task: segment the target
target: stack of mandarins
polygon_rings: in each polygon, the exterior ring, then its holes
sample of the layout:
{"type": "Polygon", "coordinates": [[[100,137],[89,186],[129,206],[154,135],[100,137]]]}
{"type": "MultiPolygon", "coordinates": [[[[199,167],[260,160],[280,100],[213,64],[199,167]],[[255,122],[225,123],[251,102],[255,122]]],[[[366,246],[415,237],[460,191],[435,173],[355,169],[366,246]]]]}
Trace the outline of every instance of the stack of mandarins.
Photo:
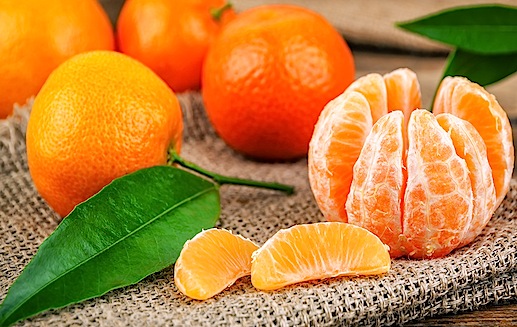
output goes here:
{"type": "MultiPolygon", "coordinates": [[[[354,74],[353,58],[344,40],[323,17],[304,8],[284,5],[262,6],[236,15],[228,4],[221,0],[202,1],[128,0],[123,6],[117,26],[117,41],[121,51],[145,64],[167,83],[172,90],[181,91],[199,88],[202,81],[202,91],[208,114],[217,132],[232,147],[250,157],[272,160],[294,159],[305,156],[314,125],[324,105],[344,90],[352,82],[354,74]]],[[[28,130],[29,167],[36,186],[47,202],[62,216],[67,215],[73,207],[97,192],[114,178],[153,164],[164,164],[168,146],[175,146],[180,134],[178,107],[174,94],[164,94],[162,85],[146,72],[138,75],[141,67],[119,55],[99,53],[65,63],[54,72],[36,100],[28,130]],[[155,109],[154,125],[156,138],[143,139],[153,124],[137,124],[146,109],[150,115],[155,109]],[[162,117],[158,112],[163,108],[170,111],[162,117]],[[154,146],[147,155],[143,149],[154,146]],[[121,117],[113,119],[117,112],[121,117]]],[[[85,4],[66,19],[80,21],[89,15],[85,4]]],[[[109,46],[114,42],[109,24],[104,32],[109,46]]],[[[62,5],[63,0],[53,0],[53,4],[74,11],[72,4],[62,5]]],[[[104,19],[105,15],[94,0],[97,15],[104,19]]],[[[23,5],[12,6],[23,13],[29,10],[23,5]]],[[[90,18],[89,25],[104,25],[90,18]]],[[[40,88],[26,91],[28,95],[35,94],[40,88]]],[[[34,69],[26,69],[30,76],[34,69]]],[[[41,79],[46,79],[50,69],[41,79]]]]}

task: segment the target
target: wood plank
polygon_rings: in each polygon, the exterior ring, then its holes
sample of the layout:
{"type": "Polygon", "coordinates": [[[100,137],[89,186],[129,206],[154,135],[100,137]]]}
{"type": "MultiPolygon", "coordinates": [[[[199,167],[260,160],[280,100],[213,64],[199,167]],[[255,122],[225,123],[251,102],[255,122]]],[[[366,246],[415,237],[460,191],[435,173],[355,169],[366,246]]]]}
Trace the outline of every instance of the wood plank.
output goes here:
{"type": "Polygon", "coordinates": [[[509,304],[505,305],[502,305],[487,307],[477,311],[447,315],[436,317],[404,324],[404,326],[411,327],[436,326],[458,325],[463,326],[517,326],[517,304],[509,304]]]}

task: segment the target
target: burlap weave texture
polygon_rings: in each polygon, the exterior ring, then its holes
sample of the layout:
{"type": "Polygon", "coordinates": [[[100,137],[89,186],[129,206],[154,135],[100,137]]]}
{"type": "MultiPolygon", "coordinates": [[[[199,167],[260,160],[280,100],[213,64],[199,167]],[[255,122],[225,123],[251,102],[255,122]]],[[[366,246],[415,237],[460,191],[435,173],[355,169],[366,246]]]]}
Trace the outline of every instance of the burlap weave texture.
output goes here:
{"type": "MultiPolygon", "coordinates": [[[[291,286],[275,292],[262,292],[254,289],[249,278],[244,278],[214,298],[206,301],[190,300],[178,292],[174,285],[172,267],[148,277],[138,284],[110,292],[99,298],[41,314],[20,324],[35,326],[89,325],[112,326],[230,326],[361,325],[387,326],[434,315],[474,309],[487,304],[500,303],[517,298],[517,224],[516,218],[517,181],[512,181],[510,192],[483,233],[471,244],[442,259],[417,261],[394,259],[391,271],[386,276],[366,278],[337,278],[291,286]]],[[[307,177],[306,159],[288,163],[265,163],[248,160],[229,149],[214,133],[207,122],[198,94],[186,94],[181,97],[185,114],[186,130],[183,157],[209,169],[229,175],[294,184],[297,192],[290,197],[274,191],[233,186],[221,187],[222,213],[218,225],[250,238],[260,244],[279,229],[300,223],[315,222],[323,219],[311,194],[307,177]]],[[[28,114],[27,108],[23,108],[8,120],[0,123],[0,299],[4,299],[8,288],[29,261],[41,243],[57,226],[58,218],[38,195],[32,184],[26,161],[24,135],[28,114]]]]}

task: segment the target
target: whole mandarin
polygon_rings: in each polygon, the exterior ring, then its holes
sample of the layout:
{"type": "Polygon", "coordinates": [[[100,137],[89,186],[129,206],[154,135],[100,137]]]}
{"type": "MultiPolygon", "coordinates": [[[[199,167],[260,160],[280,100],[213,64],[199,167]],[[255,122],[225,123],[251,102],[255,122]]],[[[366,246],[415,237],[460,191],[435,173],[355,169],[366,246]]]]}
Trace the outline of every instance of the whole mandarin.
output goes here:
{"type": "Polygon", "coordinates": [[[241,13],[225,27],[208,52],[203,70],[202,91],[207,113],[216,131],[230,147],[250,157],[269,160],[295,159],[306,155],[313,128],[324,105],[330,100],[345,90],[354,78],[354,63],[352,55],[345,41],[326,19],[314,12],[304,8],[290,5],[264,5],[241,13]]]}
{"type": "Polygon", "coordinates": [[[104,10],[96,0],[50,0],[46,1],[28,0],[0,0],[0,88],[1,92],[0,101],[0,118],[4,118],[11,114],[15,103],[24,104],[28,98],[37,94],[48,76],[58,65],[74,55],[83,52],[93,50],[112,50],[114,46],[114,38],[112,26],[104,10]]]}
{"type": "Polygon", "coordinates": [[[139,62],[123,54],[107,51],[94,51],[73,57],[57,68],[50,76],[35,100],[27,128],[27,146],[28,164],[33,181],[40,194],[59,215],[65,216],[79,203],[89,198],[114,179],[142,168],[166,164],[168,147],[173,146],[179,151],[183,126],[181,109],[177,98],[168,86],[151,70],[139,62]]]}
{"type": "Polygon", "coordinates": [[[117,37],[120,51],[144,63],[159,75],[176,92],[199,89],[200,85],[202,64],[209,46],[226,21],[230,20],[235,14],[225,0],[174,0],[127,0],[122,8],[117,25],[117,37]]]}

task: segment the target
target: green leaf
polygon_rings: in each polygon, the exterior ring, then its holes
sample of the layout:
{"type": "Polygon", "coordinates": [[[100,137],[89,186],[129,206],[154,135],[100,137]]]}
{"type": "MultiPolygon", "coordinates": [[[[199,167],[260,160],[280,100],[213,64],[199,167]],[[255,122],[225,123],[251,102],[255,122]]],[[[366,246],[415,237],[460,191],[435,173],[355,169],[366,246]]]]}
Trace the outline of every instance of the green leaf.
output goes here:
{"type": "Polygon", "coordinates": [[[61,223],[58,227],[42,244],[34,257],[11,287],[0,308],[0,326],[5,326],[48,309],[62,307],[72,303],[99,296],[113,289],[136,283],[152,273],[159,271],[175,262],[185,242],[203,229],[213,227],[220,213],[218,185],[180,169],[164,166],[144,169],[115,180],[90,199],[76,207],[61,223]]]}
{"type": "Polygon", "coordinates": [[[517,71],[517,53],[493,55],[483,55],[474,53],[461,49],[457,49],[450,53],[443,76],[462,76],[466,77],[470,80],[484,86],[494,83],[508,76],[517,71]]]}
{"type": "Polygon", "coordinates": [[[484,5],[480,6],[459,7],[407,22],[397,23],[398,26],[407,30],[447,44],[473,52],[485,54],[499,54],[517,52],[517,7],[504,6],[500,5],[484,5]]]}

